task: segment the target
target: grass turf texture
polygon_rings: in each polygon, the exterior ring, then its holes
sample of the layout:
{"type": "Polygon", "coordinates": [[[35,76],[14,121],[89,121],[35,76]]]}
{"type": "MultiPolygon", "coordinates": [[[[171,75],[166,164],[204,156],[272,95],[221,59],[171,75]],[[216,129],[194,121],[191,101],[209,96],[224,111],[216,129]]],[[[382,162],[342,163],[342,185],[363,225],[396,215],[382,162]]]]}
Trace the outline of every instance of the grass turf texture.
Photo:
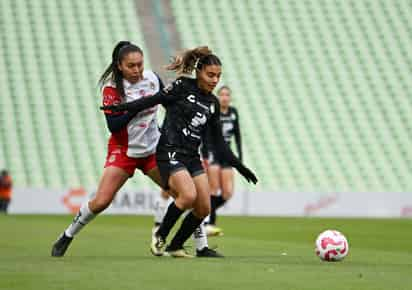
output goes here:
{"type": "Polygon", "coordinates": [[[168,257],[153,257],[148,251],[152,218],[137,216],[100,216],[89,225],[76,237],[64,258],[50,258],[51,245],[72,219],[68,216],[24,216],[0,216],[0,289],[8,290],[49,289],[141,289],[145,290],[184,289],[321,289],[412,289],[412,220],[383,220],[295,218],[267,218],[221,217],[219,221],[225,232],[225,237],[210,238],[209,245],[218,244],[220,251],[227,256],[223,259],[176,259],[168,257]],[[329,263],[320,261],[314,254],[314,242],[318,233],[329,228],[338,229],[346,235],[350,244],[350,255],[342,262],[329,263]]]}

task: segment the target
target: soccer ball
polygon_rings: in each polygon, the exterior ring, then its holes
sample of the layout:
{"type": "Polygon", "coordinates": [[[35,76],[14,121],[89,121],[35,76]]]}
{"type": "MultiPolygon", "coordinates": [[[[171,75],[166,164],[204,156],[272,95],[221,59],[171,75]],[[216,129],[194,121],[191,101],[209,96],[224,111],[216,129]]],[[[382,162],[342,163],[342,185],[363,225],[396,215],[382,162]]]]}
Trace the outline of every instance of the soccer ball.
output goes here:
{"type": "Polygon", "coordinates": [[[326,261],[340,261],[344,259],[347,255],[349,251],[349,245],[346,238],[343,234],[338,231],[334,230],[326,230],[320,234],[316,240],[316,254],[321,260],[326,261]]]}

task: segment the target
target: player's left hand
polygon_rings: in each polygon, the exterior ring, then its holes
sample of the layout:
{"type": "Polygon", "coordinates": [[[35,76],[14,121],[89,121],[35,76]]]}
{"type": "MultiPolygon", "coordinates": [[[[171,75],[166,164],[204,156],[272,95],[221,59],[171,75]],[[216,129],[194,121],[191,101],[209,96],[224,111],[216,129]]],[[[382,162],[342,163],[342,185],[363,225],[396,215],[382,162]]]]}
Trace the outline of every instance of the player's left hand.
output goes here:
{"type": "Polygon", "coordinates": [[[256,184],[258,181],[257,177],[255,175],[250,169],[243,165],[242,165],[237,168],[237,169],[240,174],[250,183],[251,181],[254,184],[256,184]]]}

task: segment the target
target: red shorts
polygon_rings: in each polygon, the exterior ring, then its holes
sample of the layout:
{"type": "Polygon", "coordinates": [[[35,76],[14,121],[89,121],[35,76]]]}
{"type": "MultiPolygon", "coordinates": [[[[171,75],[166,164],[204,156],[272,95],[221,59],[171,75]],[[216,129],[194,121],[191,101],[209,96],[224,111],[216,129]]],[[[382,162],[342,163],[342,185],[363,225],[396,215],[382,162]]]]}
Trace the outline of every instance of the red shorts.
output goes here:
{"type": "Polygon", "coordinates": [[[127,148],[123,146],[119,146],[115,145],[116,146],[109,146],[109,148],[104,167],[114,166],[122,169],[126,171],[131,177],[134,173],[136,168],[141,170],[145,175],[149,171],[158,166],[157,165],[155,154],[150,155],[146,157],[140,158],[134,158],[127,156],[127,148]]]}

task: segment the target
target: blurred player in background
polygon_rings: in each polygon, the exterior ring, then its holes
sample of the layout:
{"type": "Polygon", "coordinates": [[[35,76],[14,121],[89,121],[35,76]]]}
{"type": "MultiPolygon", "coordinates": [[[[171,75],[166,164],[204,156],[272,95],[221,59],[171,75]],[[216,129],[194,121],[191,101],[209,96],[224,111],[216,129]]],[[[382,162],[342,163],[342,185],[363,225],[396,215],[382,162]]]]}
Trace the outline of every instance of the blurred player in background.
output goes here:
{"type": "Polygon", "coordinates": [[[207,177],[202,166],[198,151],[201,142],[201,138],[208,126],[216,146],[217,159],[226,162],[237,169],[247,180],[256,183],[256,176],[246,167],[236,157],[224,141],[221,125],[219,120],[220,112],[219,100],[211,93],[221,78],[221,61],[206,46],[186,51],[174,58],[174,61],[166,68],[177,72],[190,73],[195,70],[197,75],[195,79],[180,77],[170,86],[156,95],[124,104],[101,107],[105,110],[139,112],[157,104],[162,104],[166,109],[166,116],[162,127],[161,134],[156,153],[157,162],[165,189],[171,189],[176,195],[175,201],[170,204],[163,220],[155,235],[155,239],[152,243],[151,248],[153,255],[163,255],[166,239],[174,225],[186,209],[193,209],[185,217],[181,226],[166,249],[170,255],[178,257],[190,257],[183,248],[185,242],[210,212],[210,190],[207,177]]]}
{"type": "Polygon", "coordinates": [[[4,169],[5,170],[1,170],[0,175],[0,213],[4,213],[7,214],[8,208],[9,205],[11,200],[12,194],[12,179],[8,171],[4,169]]]}
{"type": "MultiPolygon", "coordinates": [[[[63,256],[76,234],[98,214],[104,210],[110,205],[118,191],[128,179],[134,175],[135,169],[139,169],[160,186],[161,180],[155,157],[156,146],[160,136],[157,117],[158,106],[154,105],[139,113],[135,112],[121,113],[106,110],[105,115],[108,128],[111,133],[108,145],[108,152],[104,170],[95,195],[92,199],[83,205],[71,224],[61,235],[52,248],[52,256],[59,257],[63,256]]],[[[163,87],[162,80],[151,70],[144,70],[144,59],[142,50],[138,46],[126,41],[121,41],[115,47],[112,54],[112,62],[101,77],[99,82],[102,87],[103,105],[111,105],[143,98],[158,93],[163,87]]],[[[215,255],[215,251],[208,249],[207,240],[203,239],[200,244],[204,246],[197,251],[197,255],[209,257],[215,255]]]]}
{"type": "MultiPolygon", "coordinates": [[[[215,143],[211,134],[207,134],[202,147],[202,154],[205,161],[206,159],[208,177],[211,190],[211,212],[206,225],[206,231],[208,235],[219,235],[223,234],[222,229],[216,226],[216,210],[221,207],[232,197],[234,189],[234,173],[231,165],[226,162],[220,162],[216,158],[216,150],[215,143]]],[[[231,104],[231,89],[227,86],[223,86],[217,91],[220,105],[220,121],[222,128],[222,133],[226,144],[230,147],[233,136],[235,137],[236,145],[239,159],[242,161],[242,149],[241,136],[239,122],[239,115],[237,111],[231,104]]]]}

